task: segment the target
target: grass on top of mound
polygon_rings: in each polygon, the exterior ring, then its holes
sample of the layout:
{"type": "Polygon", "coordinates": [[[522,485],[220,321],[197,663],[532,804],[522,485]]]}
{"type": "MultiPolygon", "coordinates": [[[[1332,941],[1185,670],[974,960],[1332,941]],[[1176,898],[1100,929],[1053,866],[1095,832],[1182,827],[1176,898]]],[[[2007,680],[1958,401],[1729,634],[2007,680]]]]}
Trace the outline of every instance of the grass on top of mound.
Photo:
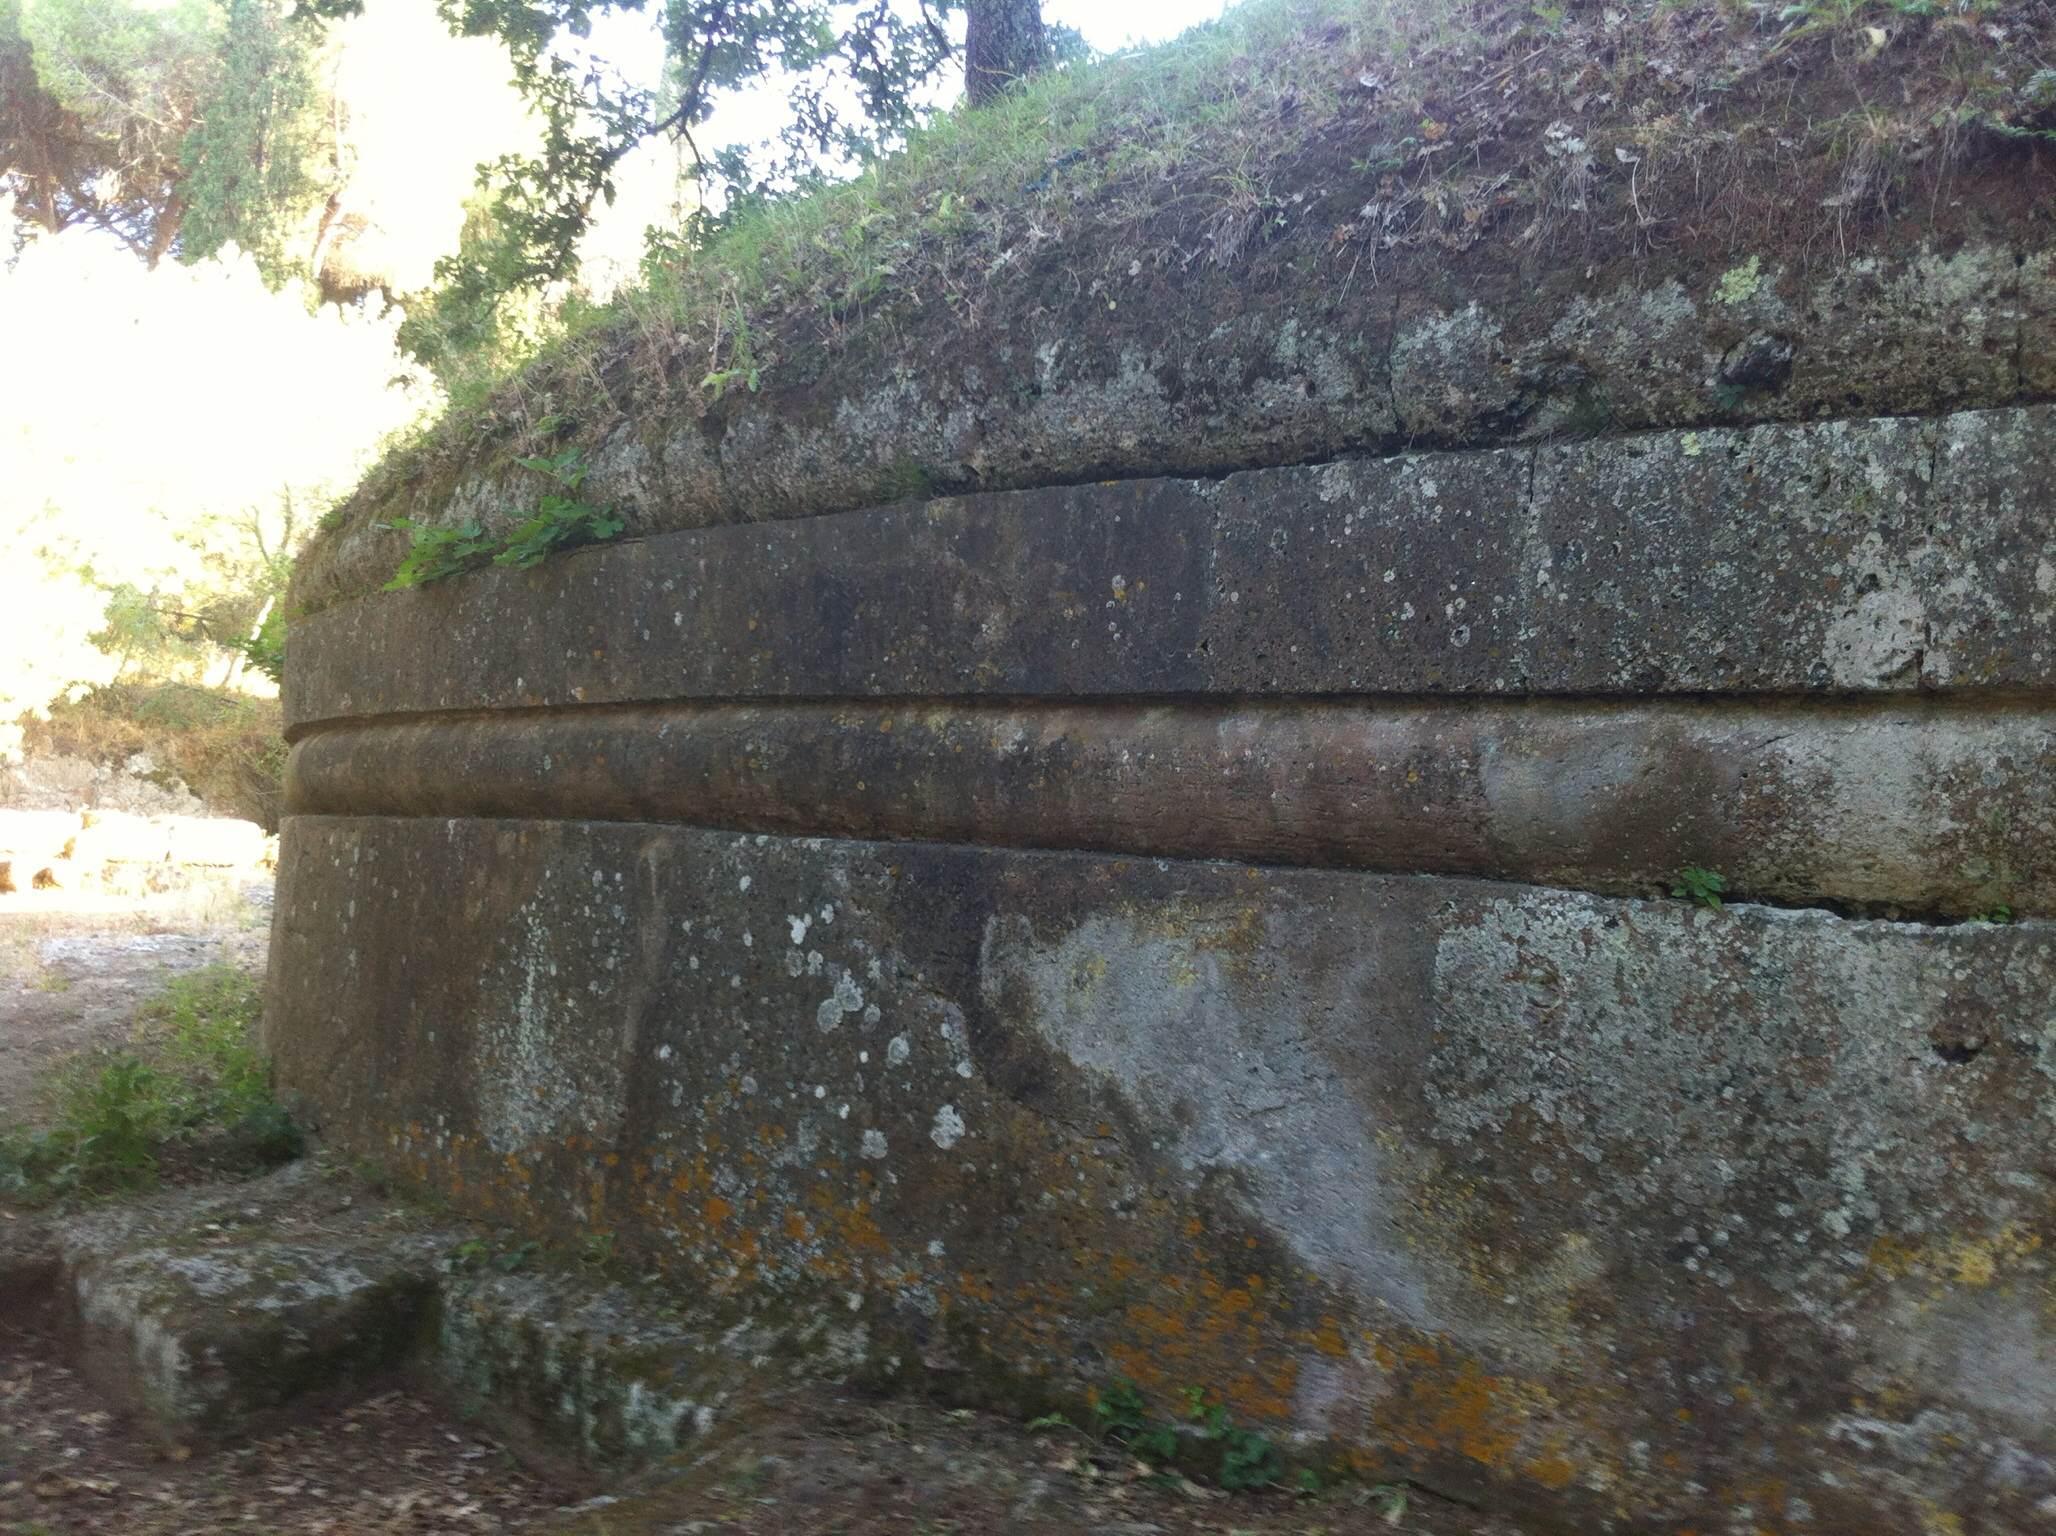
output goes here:
{"type": "Polygon", "coordinates": [[[1295,226],[1300,211],[1278,172],[1313,143],[1339,152],[1367,193],[1352,216],[1319,231],[1336,281],[1373,287],[1398,252],[1466,251],[1486,241],[1547,250],[1595,227],[1627,249],[1670,244],[1694,223],[1841,239],[1866,222],[1940,198],[1964,158],[2056,139],[2056,29],[2047,0],[1435,0],[1254,0],[1170,43],[1049,73],[981,110],[955,109],[850,181],[750,211],[705,248],[652,265],[645,285],[588,314],[519,372],[388,459],[387,476],[489,439],[525,453],[595,437],[650,395],[696,390],[707,405],[817,370],[860,324],[916,328],[941,310],[972,328],[995,285],[1060,249],[1077,284],[1144,267],[1236,266],[1295,226]]]}

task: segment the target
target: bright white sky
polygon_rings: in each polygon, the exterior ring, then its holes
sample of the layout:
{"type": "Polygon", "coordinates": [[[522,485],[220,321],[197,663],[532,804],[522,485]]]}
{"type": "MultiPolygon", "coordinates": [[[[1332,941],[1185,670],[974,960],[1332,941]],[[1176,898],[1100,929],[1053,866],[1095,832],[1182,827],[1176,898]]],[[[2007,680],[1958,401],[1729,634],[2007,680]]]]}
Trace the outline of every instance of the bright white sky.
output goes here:
{"type": "Polygon", "coordinates": [[[1096,50],[1108,51],[1126,44],[1161,41],[1196,24],[1217,17],[1223,9],[1222,0],[1044,0],[1045,21],[1077,27],[1096,50]]]}
{"type": "MultiPolygon", "coordinates": [[[[674,226],[681,215],[675,201],[676,180],[685,150],[668,138],[646,144],[620,168],[618,204],[600,215],[581,249],[584,280],[601,295],[633,276],[641,251],[645,225],[674,226]]],[[[1166,40],[1195,25],[1217,18],[1233,0],[1042,0],[1045,22],[1076,26],[1091,47],[1102,53],[1166,40]]],[[[707,126],[695,136],[703,152],[731,143],[754,144],[774,135],[786,116],[785,87],[775,79],[725,96],[707,126]]],[[[585,47],[601,59],[653,83],[663,59],[656,26],[660,7],[653,5],[641,12],[616,12],[600,17],[585,47]]],[[[953,100],[961,83],[939,79],[932,97],[937,104],[953,100]]]]}
{"type": "MultiPolygon", "coordinates": [[[[1095,50],[1108,52],[1129,46],[1163,41],[1195,25],[1218,17],[1230,0],[1042,0],[1045,22],[1076,27],[1095,50]]],[[[774,131],[783,114],[783,93],[774,86],[735,92],[700,136],[703,147],[759,139],[774,131]]],[[[659,55],[653,38],[659,8],[654,6],[643,12],[617,12],[599,19],[589,46],[602,57],[627,68],[630,59],[649,57],[653,71],[659,55]]]]}

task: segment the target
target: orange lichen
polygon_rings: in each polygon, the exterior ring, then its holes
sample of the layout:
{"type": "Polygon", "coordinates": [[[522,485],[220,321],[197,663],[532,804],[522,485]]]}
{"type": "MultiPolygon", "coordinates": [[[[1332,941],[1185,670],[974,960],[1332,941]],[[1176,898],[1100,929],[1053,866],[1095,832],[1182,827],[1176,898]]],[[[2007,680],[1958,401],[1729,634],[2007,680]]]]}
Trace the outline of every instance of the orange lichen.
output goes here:
{"type": "Polygon", "coordinates": [[[1445,1366],[1434,1347],[1408,1346],[1402,1351],[1418,1368],[1402,1378],[1402,1390],[1379,1408],[1374,1431],[1398,1447],[1429,1455],[1458,1455],[1495,1471],[1517,1471],[1516,1455],[1529,1426],[1539,1412],[1550,1406],[1547,1393],[1535,1384],[1486,1372],[1477,1362],[1465,1358],[1445,1366]]]}
{"type": "MultiPolygon", "coordinates": [[[[1074,1370],[1082,1341],[1169,1416],[1190,1388],[1203,1388],[1243,1426],[1271,1431],[1314,1428],[1362,1451],[1360,1470],[1373,1477],[1456,1457],[1543,1490],[1623,1475],[1614,1458],[1585,1438],[1594,1405],[1567,1421],[1539,1382],[1495,1373],[1444,1339],[1395,1325],[1366,1332],[1320,1276],[1279,1260],[1250,1226],[1159,1187],[1112,1217],[1091,1194],[1103,1168],[1109,1191],[1125,1190],[1132,1171],[1123,1161],[1028,1121],[995,1130],[1023,1188],[1055,1196],[1024,1234],[1047,1258],[1027,1265],[970,1240],[959,1257],[956,1230],[939,1221],[913,1236],[888,1214],[906,1194],[872,1167],[850,1167],[828,1146],[800,1167],[784,1156],[795,1135],[790,1125],[746,1121],[727,1090],[701,1101],[693,1135],[667,1148],[576,1146],[576,1136],[510,1156],[453,1139],[411,1138],[403,1156],[430,1184],[460,1190],[473,1210],[517,1204],[532,1224],[565,1232],[594,1229],[611,1198],[608,1223],[635,1259],[702,1294],[845,1298],[909,1288],[951,1322],[952,1336],[1006,1371],[1061,1379],[1074,1370]],[[765,1154],[741,1153],[710,1162],[717,1122],[765,1154]],[[1302,1369],[1323,1371],[1319,1395],[1302,1390],[1302,1369]],[[577,1215],[554,1208],[571,1192],[585,1197],[577,1215]],[[938,1229],[949,1240],[950,1260],[928,1242],[938,1229]],[[1308,1426],[1306,1401],[1320,1401],[1321,1423],[1308,1426]]],[[[1235,943],[1236,925],[1217,921],[1209,934],[1187,936],[1204,949],[1235,943]]],[[[950,1186],[925,1192],[939,1211],[963,1198],[950,1186]]],[[[1118,1141],[1112,1125],[1098,1125],[1097,1140],[1118,1141]]]]}

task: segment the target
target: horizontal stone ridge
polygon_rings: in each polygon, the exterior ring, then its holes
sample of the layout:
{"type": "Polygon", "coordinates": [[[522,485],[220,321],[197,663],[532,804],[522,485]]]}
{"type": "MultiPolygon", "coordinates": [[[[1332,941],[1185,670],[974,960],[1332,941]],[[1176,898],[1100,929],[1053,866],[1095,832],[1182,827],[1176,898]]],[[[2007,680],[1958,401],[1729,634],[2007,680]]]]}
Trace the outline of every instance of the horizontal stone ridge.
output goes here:
{"type": "MultiPolygon", "coordinates": [[[[1318,261],[1251,289],[1249,273],[1205,265],[1111,281],[1124,292],[1113,310],[1098,283],[1053,282],[998,285],[969,333],[949,323],[915,343],[894,323],[853,346],[808,347],[771,372],[761,393],[737,389],[710,403],[691,369],[654,393],[621,398],[610,383],[596,421],[571,439],[592,465],[587,493],[622,511],[638,534],[848,511],[904,495],[909,482],[948,492],[1012,490],[1102,478],[1202,474],[1428,446],[1486,447],[1564,435],[2003,406],[2056,391],[2056,254],[2038,228],[1936,251],[1902,225],[1843,229],[1838,257],[1810,271],[1695,242],[1642,252],[1634,264],[1495,259],[1490,241],[1464,255],[1440,245],[1386,256],[1374,299],[1318,261]]],[[[401,557],[406,540],[383,526],[395,517],[505,529],[529,513],[546,482],[518,462],[546,445],[487,432],[389,463],[316,538],[294,575],[294,609],[321,609],[378,588],[401,557]]],[[[2021,162],[1952,168],[1951,199],[1995,216],[2024,195],[2021,162]]],[[[582,379],[557,385],[574,401],[592,388],[582,379]]],[[[917,330],[949,312],[926,305],[917,330]]]]}
{"type": "Polygon", "coordinates": [[[671,700],[943,696],[1094,697],[1189,694],[1622,695],[2048,687],[2056,674],[2056,410],[2031,406],[1922,420],[1895,418],[1682,433],[1245,472],[1218,482],[1151,480],[896,505],[864,513],[675,533],[349,604],[297,622],[287,689],[288,725],[409,713],[671,700]]]}
{"type": "Polygon", "coordinates": [[[2056,927],[1925,927],[1751,907],[1715,912],[1473,881],[566,822],[300,817],[288,818],[266,1030],[284,1092],[310,1099],[331,1145],[437,1187],[466,1211],[570,1244],[607,1231],[619,1259],[697,1298],[743,1298],[844,1375],[920,1366],[968,1391],[1078,1389],[1116,1370],[1163,1397],[1204,1383],[1243,1425],[1347,1446],[1359,1470],[1511,1505],[1546,1504],[1567,1528],[1595,1528],[1627,1509],[1639,1527],[1716,1529],[1768,1484],[1822,1531],[1917,1531],[1927,1509],[1971,1511],[1980,1530],[2029,1532],[2056,1491],[2056,1231],[2049,1151],[2056,1096],[2056,927]]]}
{"type": "Polygon", "coordinates": [[[289,813],[665,821],[746,831],[908,839],[1487,876],[1632,894],[1665,888],[1688,863],[1718,868],[1738,896],[1965,916],[2002,904],[2025,911],[2056,911],[2056,708],[1975,712],[1930,698],[1840,702],[1592,706],[1531,702],[1202,704],[643,706],[338,727],[301,740],[289,760],[289,813]]]}

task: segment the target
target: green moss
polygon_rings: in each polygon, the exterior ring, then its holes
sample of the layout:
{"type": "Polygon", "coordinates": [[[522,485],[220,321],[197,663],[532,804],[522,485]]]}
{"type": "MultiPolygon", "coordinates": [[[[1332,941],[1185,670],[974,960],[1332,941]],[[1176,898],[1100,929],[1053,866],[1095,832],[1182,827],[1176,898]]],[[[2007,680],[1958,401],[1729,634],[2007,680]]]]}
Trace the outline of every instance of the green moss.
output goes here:
{"type": "Polygon", "coordinates": [[[1716,286],[1715,295],[1720,302],[1729,306],[1739,306],[1755,296],[1762,286],[1761,264],[1758,256],[1750,255],[1746,261],[1722,274],[1716,286]]]}

